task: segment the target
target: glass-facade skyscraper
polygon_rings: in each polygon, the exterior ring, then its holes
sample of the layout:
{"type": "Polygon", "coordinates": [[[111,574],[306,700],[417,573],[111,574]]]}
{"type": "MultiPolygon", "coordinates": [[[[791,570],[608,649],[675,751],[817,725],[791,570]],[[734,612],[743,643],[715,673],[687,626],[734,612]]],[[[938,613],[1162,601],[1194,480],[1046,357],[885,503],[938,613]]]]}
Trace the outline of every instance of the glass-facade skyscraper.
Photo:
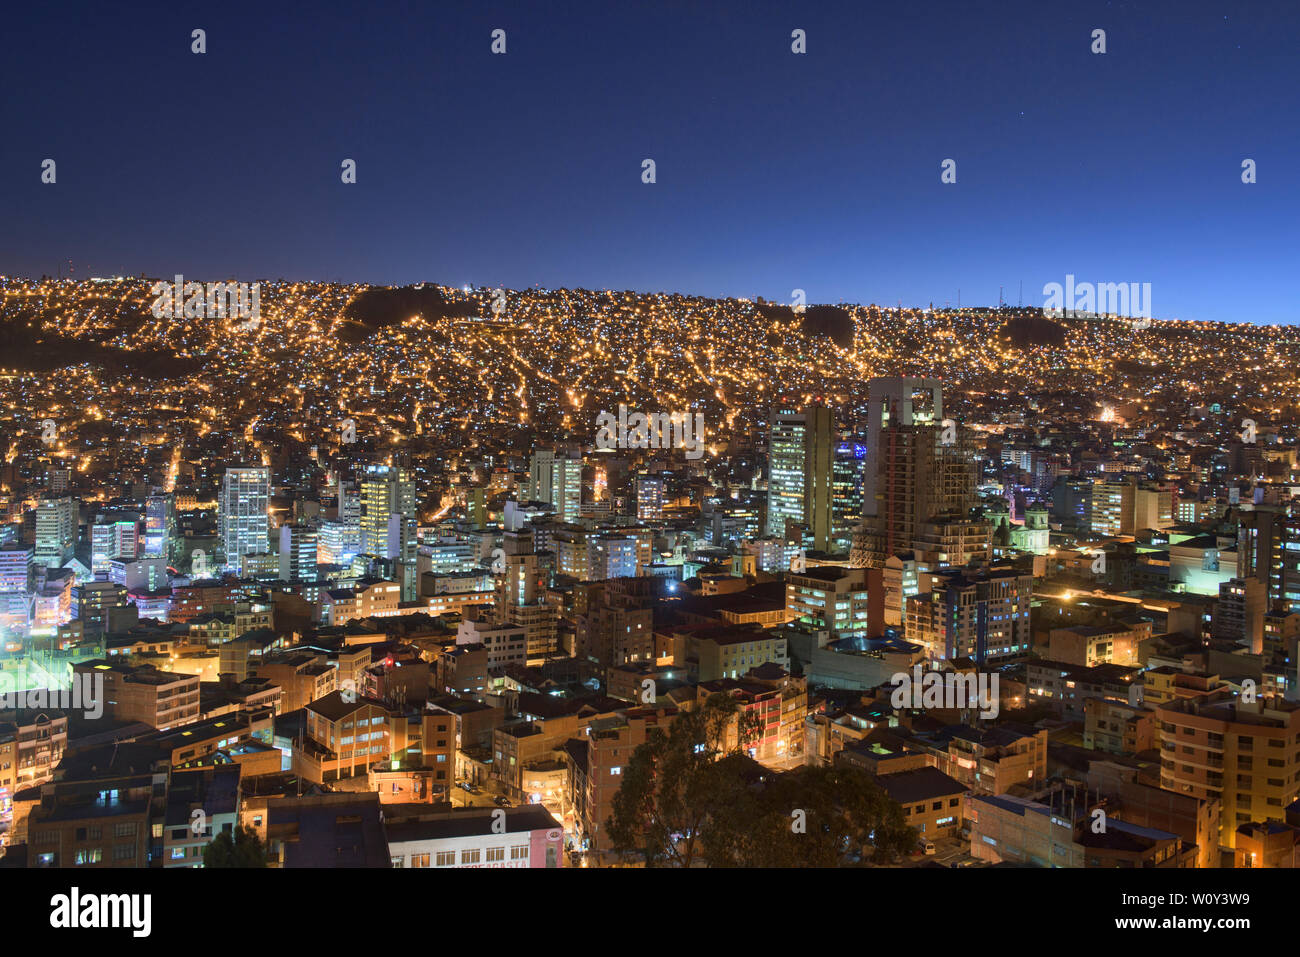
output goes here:
{"type": "Polygon", "coordinates": [[[238,568],[242,557],[252,554],[267,553],[269,546],[269,525],[270,469],[263,467],[228,468],[223,476],[218,514],[220,535],[225,549],[225,562],[227,567],[238,568]]]}

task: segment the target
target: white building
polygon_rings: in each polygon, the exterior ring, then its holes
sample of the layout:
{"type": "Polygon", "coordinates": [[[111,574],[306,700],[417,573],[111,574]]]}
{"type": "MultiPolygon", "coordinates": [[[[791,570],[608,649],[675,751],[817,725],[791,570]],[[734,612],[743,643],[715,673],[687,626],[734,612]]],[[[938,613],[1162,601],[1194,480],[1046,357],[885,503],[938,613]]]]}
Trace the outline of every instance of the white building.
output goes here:
{"type": "Polygon", "coordinates": [[[92,546],[92,572],[97,576],[109,573],[111,561],[116,558],[134,559],[139,551],[138,528],[136,521],[129,519],[101,519],[91,528],[92,546]]]}
{"type": "Polygon", "coordinates": [[[268,553],[269,547],[269,524],[270,470],[264,467],[227,469],[224,475],[219,503],[219,530],[225,549],[226,567],[238,568],[244,555],[268,553]]]}
{"type": "Polygon", "coordinates": [[[78,509],[76,501],[69,497],[41,500],[36,511],[35,546],[35,558],[37,563],[49,568],[59,568],[73,556],[78,529],[78,509]]]}
{"type": "Polygon", "coordinates": [[[384,821],[393,866],[403,868],[477,868],[490,867],[513,868],[543,868],[564,866],[564,833],[558,821],[540,805],[525,805],[520,807],[439,813],[434,812],[414,818],[398,818],[384,821]]]}

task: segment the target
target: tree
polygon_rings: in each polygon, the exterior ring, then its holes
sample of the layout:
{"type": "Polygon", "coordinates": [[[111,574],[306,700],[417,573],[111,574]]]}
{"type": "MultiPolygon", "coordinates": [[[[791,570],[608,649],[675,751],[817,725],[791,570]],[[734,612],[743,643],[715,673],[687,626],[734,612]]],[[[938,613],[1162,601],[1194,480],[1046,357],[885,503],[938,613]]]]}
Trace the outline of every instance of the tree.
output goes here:
{"type": "Polygon", "coordinates": [[[738,700],[728,693],[719,693],[709,696],[701,706],[678,714],[667,729],[651,728],[644,743],[636,748],[624,772],[623,782],[613,801],[613,813],[606,825],[615,849],[622,854],[641,853],[646,866],[693,866],[712,814],[732,793],[732,782],[725,768],[717,765],[720,756],[742,754],[759,731],[757,716],[740,709],[738,700]]]}
{"type": "Polygon", "coordinates": [[[759,784],[736,792],[733,799],[720,808],[710,831],[709,861],[716,866],[769,867],[830,867],[889,862],[912,847],[918,839],[915,830],[907,826],[901,810],[867,774],[856,769],[841,767],[805,767],[769,777],[759,784]]]}
{"type": "Polygon", "coordinates": [[[267,851],[253,829],[245,826],[239,826],[236,831],[233,840],[229,832],[223,832],[217,835],[204,850],[204,868],[263,868],[267,866],[267,851]]]}
{"type": "Polygon", "coordinates": [[[607,828],[616,850],[623,854],[640,853],[647,866],[690,866],[701,862],[720,867],[833,867],[892,862],[916,844],[917,832],[907,825],[901,809],[867,773],[850,767],[804,767],[783,773],[770,772],[747,756],[747,746],[759,731],[730,695],[712,695],[700,709],[678,716],[667,732],[656,728],[630,758],[607,828]]]}

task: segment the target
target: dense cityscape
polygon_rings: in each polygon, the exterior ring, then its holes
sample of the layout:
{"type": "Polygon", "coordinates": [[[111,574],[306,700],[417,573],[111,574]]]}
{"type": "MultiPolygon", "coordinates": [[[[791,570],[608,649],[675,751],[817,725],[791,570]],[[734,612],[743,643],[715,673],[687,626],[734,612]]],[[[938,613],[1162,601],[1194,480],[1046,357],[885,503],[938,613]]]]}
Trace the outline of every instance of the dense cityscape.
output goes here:
{"type": "Polygon", "coordinates": [[[56,948],[220,939],[240,947],[515,949],[596,932],[626,945],[648,916],[731,950],[770,945],[778,928],[836,947],[987,947],[991,932],[1034,944],[1136,934],[1144,945],[1269,946],[1295,940],[1285,873],[1300,866],[1300,313],[1296,305],[1297,10],[1256,0],[1106,0],[897,3],[675,2],[182,4],[20,5],[6,11],[0,244],[0,868],[21,941],[51,933],[56,948]]]}
{"type": "Polygon", "coordinates": [[[1162,320],[1024,307],[814,305],[632,291],[258,282],[254,308],[226,308],[219,287],[174,278],[0,279],[0,437],[7,452],[0,477],[0,865],[21,868],[370,867],[374,868],[856,866],[883,867],[1294,868],[1300,845],[1300,522],[1291,505],[1300,491],[1300,335],[1293,327],[1162,320]]]}

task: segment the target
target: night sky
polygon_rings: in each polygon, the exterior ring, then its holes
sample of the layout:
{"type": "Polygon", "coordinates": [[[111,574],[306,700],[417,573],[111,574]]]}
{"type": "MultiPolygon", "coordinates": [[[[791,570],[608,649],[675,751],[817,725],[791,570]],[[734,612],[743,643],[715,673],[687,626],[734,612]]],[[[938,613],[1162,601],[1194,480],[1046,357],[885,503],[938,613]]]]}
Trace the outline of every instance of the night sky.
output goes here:
{"type": "Polygon", "coordinates": [[[1300,5],[1292,2],[844,2],[687,2],[485,3],[140,4],[19,3],[5,8],[0,66],[0,274],[39,277],[71,258],[77,276],[133,274],[250,280],[280,277],[370,282],[607,288],[789,299],[801,287],[810,302],[951,303],[996,304],[1000,284],[1010,304],[1042,305],[1045,282],[1151,282],[1154,316],[1272,323],[1300,321],[1300,5]],[[492,29],[507,30],[507,55],[490,54],[492,29]],[[939,182],[943,159],[957,160],[957,184],[939,182]],[[57,160],[57,184],[41,184],[41,161],[57,160]],[[207,30],[207,53],[191,54],[192,29],[207,30]],[[792,29],[806,30],[808,54],[791,53],[792,29]],[[339,181],[344,158],[357,160],[357,184],[339,181]],[[1242,159],[1256,160],[1258,183],[1241,183],[1242,159]],[[1106,29],[1106,54],[1090,52],[1092,29],[1106,29]],[[641,183],[642,159],[656,160],[657,183],[641,183]]]}

